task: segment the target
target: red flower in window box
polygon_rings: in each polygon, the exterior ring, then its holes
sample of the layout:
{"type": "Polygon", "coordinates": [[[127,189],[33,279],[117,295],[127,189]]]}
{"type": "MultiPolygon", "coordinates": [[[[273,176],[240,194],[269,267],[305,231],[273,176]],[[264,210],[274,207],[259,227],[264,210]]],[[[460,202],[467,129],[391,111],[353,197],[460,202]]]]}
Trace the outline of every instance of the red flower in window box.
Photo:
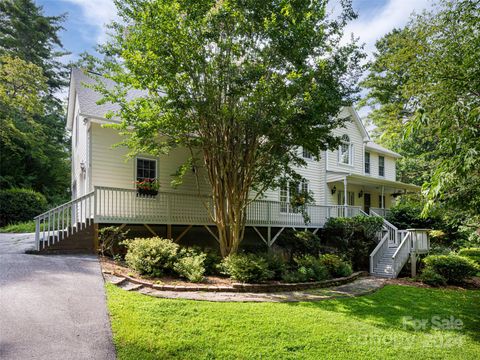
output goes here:
{"type": "Polygon", "coordinates": [[[146,179],[139,180],[135,182],[137,190],[138,195],[156,196],[158,193],[159,188],[159,184],[157,180],[153,179],[145,178],[146,179]]]}

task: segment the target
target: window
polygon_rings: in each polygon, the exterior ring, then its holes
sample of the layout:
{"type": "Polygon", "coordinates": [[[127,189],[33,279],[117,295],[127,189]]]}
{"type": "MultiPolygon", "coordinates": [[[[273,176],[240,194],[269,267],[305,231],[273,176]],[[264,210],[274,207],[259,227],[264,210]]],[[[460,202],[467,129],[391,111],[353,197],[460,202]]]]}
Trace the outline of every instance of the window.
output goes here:
{"type": "MultiPolygon", "coordinates": [[[[354,206],[355,197],[355,193],[350,191],[348,191],[347,205],[354,206]]],[[[337,197],[337,204],[340,205],[344,205],[344,191],[339,191],[337,197]]]]}
{"type": "Polygon", "coordinates": [[[370,154],[369,152],[365,152],[365,167],[364,171],[366,174],[370,174],[370,154]]]}
{"type": "Polygon", "coordinates": [[[312,154],[306,149],[302,147],[303,154],[303,158],[308,159],[312,159],[312,154]]]}
{"type": "Polygon", "coordinates": [[[349,136],[347,135],[343,135],[341,139],[342,142],[339,148],[339,163],[349,165],[351,165],[352,161],[352,145],[350,142],[349,136]]]}
{"type": "Polygon", "coordinates": [[[281,187],[280,190],[280,212],[285,213],[298,213],[298,208],[292,205],[292,202],[295,196],[299,193],[305,194],[309,192],[309,188],[307,180],[303,180],[297,188],[291,183],[281,187]]]}
{"type": "Polygon", "coordinates": [[[379,156],[379,176],[385,176],[385,160],[383,156],[379,156]]]}
{"type": "Polygon", "coordinates": [[[157,160],[138,158],[136,160],[136,177],[137,181],[140,181],[146,179],[156,179],[157,177],[157,160]]]}

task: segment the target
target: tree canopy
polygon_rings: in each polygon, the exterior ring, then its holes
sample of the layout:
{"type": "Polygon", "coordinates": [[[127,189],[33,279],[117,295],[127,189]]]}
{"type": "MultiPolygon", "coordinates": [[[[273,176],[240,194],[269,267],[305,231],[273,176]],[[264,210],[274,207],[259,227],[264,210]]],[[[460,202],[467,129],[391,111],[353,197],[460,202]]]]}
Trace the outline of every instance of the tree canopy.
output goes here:
{"type": "Polygon", "coordinates": [[[255,189],[257,196],[283,181],[300,180],[294,168],[305,164],[298,151],[300,146],[314,154],[337,145],[338,141],[331,131],[346,120],[336,117],[342,106],[350,105],[355,97],[359,64],[362,54],[354,43],[341,45],[344,25],[355,16],[348,1],[343,1],[343,10],[337,18],[327,16],[326,1],[220,1],[166,0],[144,1],[120,0],[116,2],[122,22],[113,23],[114,37],[105,49],[108,54],[117,56],[118,61],[110,62],[108,76],[117,82],[116,92],[103,89],[105,100],[120,103],[123,134],[127,136],[124,144],[131,148],[133,152],[167,153],[172,147],[181,146],[190,148],[191,157],[179,172],[200,166],[205,169],[214,205],[211,215],[217,227],[222,255],[236,251],[243,237],[247,206],[255,189]],[[147,90],[148,96],[127,101],[125,91],[132,88],[147,90]]]}
{"type": "Polygon", "coordinates": [[[57,203],[67,198],[70,179],[69,172],[69,155],[68,148],[69,140],[65,128],[64,107],[57,94],[66,84],[67,67],[60,62],[59,58],[66,54],[58,37],[65,15],[51,17],[45,16],[41,7],[36,6],[32,0],[5,0],[0,3],[0,25],[1,87],[5,94],[12,94],[12,86],[15,96],[8,95],[2,99],[2,109],[0,113],[1,130],[2,134],[0,141],[0,187],[23,187],[32,188],[45,194],[50,202],[57,203]],[[31,104],[26,107],[22,100],[26,100],[31,104]],[[29,89],[24,94],[21,89],[29,89]]]}
{"type": "Polygon", "coordinates": [[[404,175],[424,184],[424,188],[427,199],[426,211],[437,205],[456,210],[468,215],[471,221],[479,223],[480,205],[480,54],[480,8],[477,1],[454,1],[440,0],[433,10],[414,16],[406,27],[392,32],[377,42],[377,50],[368,75],[362,84],[369,91],[363,103],[375,106],[371,118],[376,126],[379,140],[405,155],[402,171],[404,175]]]}

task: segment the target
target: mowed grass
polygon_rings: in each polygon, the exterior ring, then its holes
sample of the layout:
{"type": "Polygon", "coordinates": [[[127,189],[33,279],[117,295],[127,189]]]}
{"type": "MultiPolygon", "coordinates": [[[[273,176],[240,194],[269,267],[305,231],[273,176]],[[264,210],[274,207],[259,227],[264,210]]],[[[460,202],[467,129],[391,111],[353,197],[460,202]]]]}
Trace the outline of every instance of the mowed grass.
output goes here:
{"type": "Polygon", "coordinates": [[[228,303],[159,299],[132,292],[127,292],[108,283],[107,288],[108,302],[118,359],[327,359],[480,359],[480,291],[429,289],[401,286],[388,286],[369,296],[313,302],[291,303],[228,303]],[[457,318],[463,323],[460,330],[432,330],[431,322],[433,315],[443,319],[457,318]],[[428,324],[424,330],[416,330],[410,325],[404,326],[404,316],[410,316],[418,320],[427,320],[428,324]]]}

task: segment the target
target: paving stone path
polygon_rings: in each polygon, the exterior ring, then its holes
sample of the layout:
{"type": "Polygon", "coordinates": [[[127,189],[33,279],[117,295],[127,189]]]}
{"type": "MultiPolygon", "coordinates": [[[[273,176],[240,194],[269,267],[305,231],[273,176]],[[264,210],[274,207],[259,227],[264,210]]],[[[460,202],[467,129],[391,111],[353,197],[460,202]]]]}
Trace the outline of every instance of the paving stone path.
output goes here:
{"type": "Polygon", "coordinates": [[[160,298],[181,299],[226,302],[285,302],[316,301],[337,298],[353,297],[370,294],[383,287],[387,283],[385,279],[373,277],[366,277],[360,278],[350,283],[333,287],[300,291],[280,292],[271,293],[225,292],[185,291],[170,291],[158,290],[133,283],[124,278],[109,274],[103,274],[106,280],[128,291],[136,291],[140,293],[160,298]]]}

